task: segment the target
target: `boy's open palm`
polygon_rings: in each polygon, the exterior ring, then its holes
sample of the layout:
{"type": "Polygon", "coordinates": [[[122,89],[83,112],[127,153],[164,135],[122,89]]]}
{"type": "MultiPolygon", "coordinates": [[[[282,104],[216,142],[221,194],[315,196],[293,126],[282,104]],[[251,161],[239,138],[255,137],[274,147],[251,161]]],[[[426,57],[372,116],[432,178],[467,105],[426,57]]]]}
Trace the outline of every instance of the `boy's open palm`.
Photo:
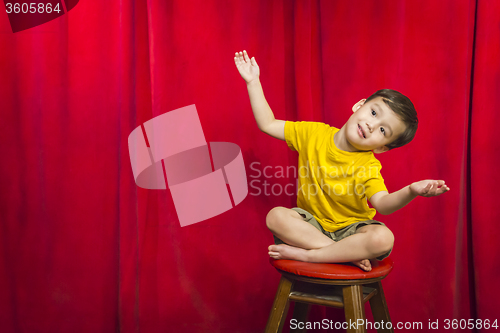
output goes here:
{"type": "Polygon", "coordinates": [[[447,186],[443,180],[423,180],[421,181],[410,184],[410,188],[411,192],[416,195],[427,197],[437,196],[446,192],[451,189],[447,186]]]}
{"type": "Polygon", "coordinates": [[[244,80],[248,83],[258,78],[260,74],[259,66],[258,66],[256,61],[254,57],[250,59],[246,51],[241,52],[236,52],[234,58],[236,66],[240,74],[244,80]]]}

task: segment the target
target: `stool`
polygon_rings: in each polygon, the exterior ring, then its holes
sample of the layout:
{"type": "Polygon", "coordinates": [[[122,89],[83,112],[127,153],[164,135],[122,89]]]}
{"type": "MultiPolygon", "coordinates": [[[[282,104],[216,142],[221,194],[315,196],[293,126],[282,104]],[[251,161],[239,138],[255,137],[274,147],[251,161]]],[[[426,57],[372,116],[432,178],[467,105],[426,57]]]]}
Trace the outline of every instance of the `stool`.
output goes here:
{"type": "Polygon", "coordinates": [[[344,309],[347,326],[347,332],[366,332],[366,325],[352,326],[348,324],[362,318],[364,323],[366,323],[364,307],[365,302],[369,300],[373,317],[378,326],[374,323],[373,328],[378,328],[377,332],[393,332],[392,327],[388,328],[386,323],[391,322],[381,282],[390,272],[393,267],[393,261],[389,258],[379,261],[372,261],[372,270],[368,273],[353,265],[340,264],[311,263],[292,260],[277,260],[270,258],[270,262],[278,271],[282,275],[267,324],[265,332],[272,333],[281,332],[285,322],[290,300],[296,302],[293,317],[299,322],[306,322],[309,311],[310,304],[314,304],[344,309]]]}

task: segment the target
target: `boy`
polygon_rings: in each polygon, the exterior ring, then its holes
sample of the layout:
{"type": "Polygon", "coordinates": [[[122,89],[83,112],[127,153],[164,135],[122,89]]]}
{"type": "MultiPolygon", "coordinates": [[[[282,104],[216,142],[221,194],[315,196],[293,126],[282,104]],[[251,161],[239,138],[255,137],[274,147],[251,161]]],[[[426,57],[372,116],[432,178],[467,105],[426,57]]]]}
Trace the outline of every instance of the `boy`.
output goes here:
{"type": "Polygon", "coordinates": [[[275,245],[269,246],[269,255],[276,259],[290,259],[311,262],[351,262],[365,271],[371,271],[370,259],[382,260],[390,254],[394,241],[393,233],[381,222],[372,220],[376,212],[387,215],[403,207],[418,196],[430,197],[442,194],[450,190],[443,180],[425,180],[413,183],[395,192],[389,194],[380,174],[381,165],[372,153],[382,153],[410,142],[415,134],[418,122],[415,109],[407,97],[393,90],[386,89],[378,91],[367,99],[363,99],[353,106],[353,114],[340,130],[321,123],[276,120],[265,98],[259,79],[260,71],[254,58],[250,58],[245,51],[235,53],[235,63],[240,74],[246,82],[252,109],[260,131],[286,142],[290,148],[299,152],[299,190],[297,196],[297,208],[274,207],[267,215],[266,222],[275,237],[275,245]],[[374,208],[367,206],[368,199],[374,208]]]}

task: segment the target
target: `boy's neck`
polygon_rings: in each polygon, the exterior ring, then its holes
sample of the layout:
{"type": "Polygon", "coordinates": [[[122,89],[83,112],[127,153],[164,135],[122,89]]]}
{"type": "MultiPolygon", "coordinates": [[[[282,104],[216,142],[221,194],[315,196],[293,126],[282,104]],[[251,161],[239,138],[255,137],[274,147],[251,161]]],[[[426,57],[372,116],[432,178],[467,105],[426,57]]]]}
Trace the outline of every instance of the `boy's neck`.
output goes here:
{"type": "Polygon", "coordinates": [[[358,152],[361,151],[357,149],[348,142],[346,138],[345,131],[345,124],[339,131],[334,134],[334,143],[336,147],[340,150],[348,152],[358,152]]]}

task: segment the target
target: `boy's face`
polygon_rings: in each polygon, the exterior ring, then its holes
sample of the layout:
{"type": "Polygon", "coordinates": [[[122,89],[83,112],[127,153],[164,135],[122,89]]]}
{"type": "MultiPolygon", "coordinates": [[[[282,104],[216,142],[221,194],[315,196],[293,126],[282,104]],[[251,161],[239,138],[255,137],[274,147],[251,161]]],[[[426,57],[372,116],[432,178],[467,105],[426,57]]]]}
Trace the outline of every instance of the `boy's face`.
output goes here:
{"type": "Polygon", "coordinates": [[[399,137],[405,130],[405,125],[398,117],[385,103],[381,97],[378,97],[366,103],[364,98],[353,106],[353,113],[347,122],[346,135],[348,142],[355,148],[362,151],[366,151],[373,150],[374,153],[381,153],[390,150],[385,146],[399,137]]]}

